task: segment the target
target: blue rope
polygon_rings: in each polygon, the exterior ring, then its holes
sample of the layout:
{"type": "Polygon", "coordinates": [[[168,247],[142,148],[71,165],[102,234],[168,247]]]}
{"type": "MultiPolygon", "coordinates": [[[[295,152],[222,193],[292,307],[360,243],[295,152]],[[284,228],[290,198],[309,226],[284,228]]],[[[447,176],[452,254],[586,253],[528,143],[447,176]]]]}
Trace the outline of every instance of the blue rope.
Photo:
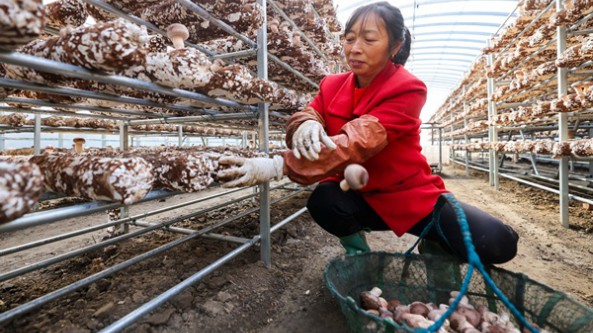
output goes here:
{"type": "Polygon", "coordinates": [[[482,275],[485,281],[500,299],[529,331],[533,333],[540,333],[532,325],[527,322],[525,318],[500,290],[486,271],[480,259],[475,250],[466,216],[460,204],[451,193],[441,194],[433,212],[433,219],[422,232],[417,241],[403,254],[407,257],[429,230],[436,223],[439,232],[444,238],[438,222],[440,217],[440,213],[444,202],[448,201],[451,205],[457,217],[467,251],[468,265],[468,269],[461,286],[459,293],[453,302],[447,310],[433,325],[426,329],[414,329],[414,332],[421,333],[425,333],[436,332],[443,324],[457,307],[461,299],[467,292],[474,268],[476,268],[482,275]]]}

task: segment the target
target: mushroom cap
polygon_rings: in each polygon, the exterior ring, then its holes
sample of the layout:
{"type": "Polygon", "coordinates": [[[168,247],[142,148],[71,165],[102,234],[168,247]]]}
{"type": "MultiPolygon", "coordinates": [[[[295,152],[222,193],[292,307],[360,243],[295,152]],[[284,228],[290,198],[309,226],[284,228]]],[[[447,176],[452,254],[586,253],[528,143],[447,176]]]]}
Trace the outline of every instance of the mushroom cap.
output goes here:
{"type": "Polygon", "coordinates": [[[175,38],[183,38],[183,40],[185,40],[190,37],[189,36],[189,32],[186,26],[182,24],[176,23],[172,23],[174,24],[169,25],[166,30],[167,34],[168,37],[172,39],[175,38]]]}
{"type": "Polygon", "coordinates": [[[83,138],[77,137],[78,138],[74,138],[73,141],[75,143],[79,142],[84,143],[87,141],[83,138]]]}
{"type": "Polygon", "coordinates": [[[367,170],[362,166],[358,164],[351,164],[347,166],[344,172],[344,177],[348,184],[351,189],[357,190],[363,188],[368,183],[369,177],[367,170]]]}

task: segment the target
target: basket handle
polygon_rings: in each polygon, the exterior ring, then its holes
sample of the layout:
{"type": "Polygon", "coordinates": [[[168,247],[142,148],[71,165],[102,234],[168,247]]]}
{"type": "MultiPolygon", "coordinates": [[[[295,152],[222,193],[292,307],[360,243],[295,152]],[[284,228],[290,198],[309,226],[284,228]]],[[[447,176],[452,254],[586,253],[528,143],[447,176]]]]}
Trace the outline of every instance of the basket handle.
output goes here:
{"type": "Polygon", "coordinates": [[[451,193],[445,193],[440,196],[435,205],[432,221],[426,227],[422,232],[418,239],[404,255],[409,256],[411,252],[430,229],[431,227],[436,226],[441,236],[446,240],[442,231],[439,225],[440,213],[443,206],[447,202],[451,205],[456,215],[457,219],[467,251],[468,263],[468,268],[459,292],[453,302],[444,314],[431,326],[425,329],[415,329],[414,331],[420,333],[436,332],[443,324],[457,307],[463,296],[467,294],[468,289],[474,269],[477,269],[482,275],[485,281],[499,298],[529,331],[533,333],[538,333],[540,332],[527,322],[525,318],[500,290],[486,271],[485,268],[475,250],[466,216],[464,211],[460,204],[451,193]]]}

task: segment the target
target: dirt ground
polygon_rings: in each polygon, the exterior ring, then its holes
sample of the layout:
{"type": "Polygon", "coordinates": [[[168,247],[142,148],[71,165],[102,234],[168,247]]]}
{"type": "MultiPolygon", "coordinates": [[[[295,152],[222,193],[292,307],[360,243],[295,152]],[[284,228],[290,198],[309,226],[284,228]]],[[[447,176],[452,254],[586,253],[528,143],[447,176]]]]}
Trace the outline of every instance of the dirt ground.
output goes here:
{"type": "MultiPolygon", "coordinates": [[[[272,238],[272,267],[266,269],[259,259],[258,246],[253,247],[209,274],[200,282],[188,288],[173,299],[125,330],[129,332],[251,332],[274,333],[297,332],[323,333],[348,331],[341,313],[322,281],[324,267],[327,261],[343,252],[336,239],[324,232],[305,213],[275,233],[272,238]]],[[[593,213],[576,204],[571,209],[571,229],[560,226],[557,199],[555,195],[503,180],[499,192],[488,186],[487,175],[478,173],[469,179],[462,168],[445,167],[443,177],[448,188],[461,200],[479,207],[511,224],[521,236],[517,258],[500,267],[525,274],[533,279],[569,294],[588,306],[593,306],[593,284],[589,280],[593,270],[593,213]]],[[[51,302],[0,327],[0,332],[96,332],[238,247],[236,243],[204,238],[197,238],[51,302]]],[[[0,312],[4,311],[164,244],[185,235],[164,231],[156,231],[48,267],[32,273],[0,283],[0,312]]],[[[5,257],[0,260],[0,274],[90,244],[100,242],[107,235],[104,230],[5,257]]],[[[0,249],[106,221],[106,214],[95,214],[87,217],[68,220],[0,236],[0,249]]],[[[251,207],[257,207],[257,201],[249,200],[175,224],[187,228],[202,228],[251,207]]],[[[414,240],[413,236],[398,238],[390,232],[373,232],[369,237],[371,248],[402,253],[414,240]]],[[[250,214],[216,231],[220,234],[250,238],[258,233],[257,214],[250,214]]],[[[271,219],[274,224],[305,206],[308,193],[274,204],[271,219]]],[[[131,208],[131,215],[190,200],[199,196],[186,194],[158,202],[147,203],[131,208]]],[[[204,202],[145,219],[154,222],[188,213],[212,203],[204,202]]],[[[250,194],[245,190],[231,196],[250,194]]],[[[290,192],[284,190],[272,197],[290,192]]]]}

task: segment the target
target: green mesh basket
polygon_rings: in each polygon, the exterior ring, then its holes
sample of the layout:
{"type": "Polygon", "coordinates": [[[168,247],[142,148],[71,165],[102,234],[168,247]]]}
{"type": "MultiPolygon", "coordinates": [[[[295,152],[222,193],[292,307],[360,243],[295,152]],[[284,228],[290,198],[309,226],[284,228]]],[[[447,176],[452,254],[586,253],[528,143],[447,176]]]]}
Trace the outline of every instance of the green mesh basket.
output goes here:
{"type": "MultiPolygon", "coordinates": [[[[366,313],[360,306],[359,294],[363,291],[367,291],[376,286],[383,290],[383,297],[387,299],[398,299],[404,304],[420,301],[427,303],[448,304],[449,292],[453,290],[460,290],[464,278],[470,266],[450,257],[411,254],[407,257],[403,254],[380,252],[369,252],[360,254],[343,256],[335,258],[328,263],[324,271],[324,281],[340,307],[352,332],[408,332],[413,331],[406,326],[402,326],[389,319],[382,319],[377,316],[366,313]]],[[[485,270],[496,286],[516,308],[526,321],[550,332],[575,333],[593,333],[593,311],[562,292],[557,291],[533,280],[524,275],[488,266],[485,270]]],[[[493,312],[508,311],[507,307],[485,281],[481,274],[473,274],[469,280],[466,294],[474,306],[485,305],[493,312]]],[[[522,329],[521,319],[511,315],[511,319],[517,328],[522,329]]]]}

